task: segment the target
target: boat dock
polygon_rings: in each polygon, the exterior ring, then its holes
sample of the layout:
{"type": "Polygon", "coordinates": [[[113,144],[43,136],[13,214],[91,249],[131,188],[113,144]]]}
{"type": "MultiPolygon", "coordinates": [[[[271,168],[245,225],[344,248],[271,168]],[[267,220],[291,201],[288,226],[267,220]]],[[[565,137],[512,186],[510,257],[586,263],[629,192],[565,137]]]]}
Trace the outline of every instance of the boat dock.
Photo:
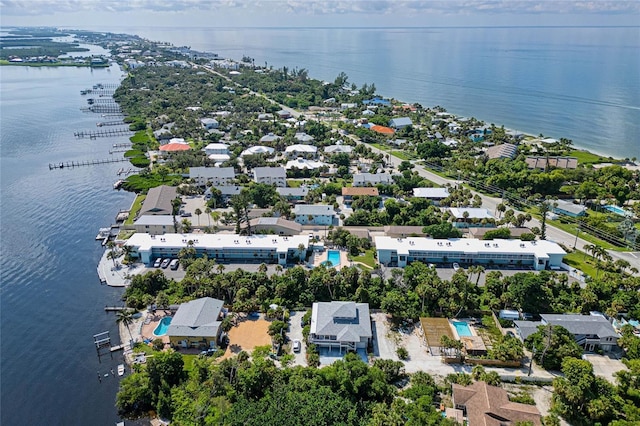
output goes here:
{"type": "Polygon", "coordinates": [[[117,121],[112,121],[100,122],[96,123],[96,126],[99,127],[108,126],[123,125],[125,124],[124,121],[120,120],[115,120],[117,121]]]}
{"type": "Polygon", "coordinates": [[[128,308],[124,306],[105,306],[104,310],[107,312],[115,312],[127,310],[128,308]]]}
{"type": "Polygon", "coordinates": [[[72,168],[84,166],[88,166],[95,165],[130,161],[126,158],[109,158],[111,159],[97,160],[71,161],[56,163],[49,163],[49,169],[52,170],[57,169],[72,168]]]}
{"type": "Polygon", "coordinates": [[[132,134],[133,132],[127,128],[121,128],[119,129],[112,129],[92,131],[82,131],[74,132],[74,136],[77,138],[86,138],[95,139],[101,137],[107,137],[128,136],[132,134]]]}

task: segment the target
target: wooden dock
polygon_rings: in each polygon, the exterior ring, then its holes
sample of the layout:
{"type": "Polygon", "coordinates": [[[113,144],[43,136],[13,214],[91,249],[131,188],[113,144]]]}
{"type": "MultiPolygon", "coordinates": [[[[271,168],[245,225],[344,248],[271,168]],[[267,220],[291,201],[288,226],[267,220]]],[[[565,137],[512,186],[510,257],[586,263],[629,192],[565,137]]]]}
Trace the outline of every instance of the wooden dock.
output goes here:
{"type": "Polygon", "coordinates": [[[104,310],[107,312],[115,312],[122,311],[130,309],[124,306],[105,306],[104,310]]]}
{"type": "Polygon", "coordinates": [[[94,165],[105,164],[130,161],[126,158],[110,158],[112,159],[96,160],[75,161],[71,161],[56,163],[49,163],[49,169],[52,170],[57,169],[72,168],[84,166],[89,166],[94,165]]]}
{"type": "Polygon", "coordinates": [[[133,132],[127,128],[121,128],[119,129],[109,129],[93,131],[78,131],[73,133],[76,138],[87,138],[94,139],[106,137],[130,136],[133,132]]]}
{"type": "Polygon", "coordinates": [[[96,123],[96,126],[99,127],[110,126],[123,125],[127,124],[122,120],[115,120],[117,121],[112,121],[100,122],[96,123]]]}
{"type": "Polygon", "coordinates": [[[110,351],[111,353],[116,352],[122,350],[126,347],[126,344],[121,344],[119,345],[110,347],[110,351]]]}

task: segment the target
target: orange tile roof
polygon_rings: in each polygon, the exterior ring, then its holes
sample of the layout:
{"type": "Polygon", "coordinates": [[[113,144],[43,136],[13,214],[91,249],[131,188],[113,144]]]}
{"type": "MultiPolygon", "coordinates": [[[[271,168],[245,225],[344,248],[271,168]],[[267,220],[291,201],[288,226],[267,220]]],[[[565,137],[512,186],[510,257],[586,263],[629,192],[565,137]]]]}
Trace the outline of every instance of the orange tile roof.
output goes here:
{"type": "Polygon", "coordinates": [[[392,135],[394,134],[394,130],[391,128],[383,126],[378,125],[374,125],[370,127],[370,130],[372,130],[378,133],[384,134],[387,135],[392,135]]]}
{"type": "Polygon", "coordinates": [[[181,143],[168,143],[170,144],[162,145],[160,148],[161,151],[172,152],[189,150],[190,148],[191,147],[187,144],[181,143]]]}

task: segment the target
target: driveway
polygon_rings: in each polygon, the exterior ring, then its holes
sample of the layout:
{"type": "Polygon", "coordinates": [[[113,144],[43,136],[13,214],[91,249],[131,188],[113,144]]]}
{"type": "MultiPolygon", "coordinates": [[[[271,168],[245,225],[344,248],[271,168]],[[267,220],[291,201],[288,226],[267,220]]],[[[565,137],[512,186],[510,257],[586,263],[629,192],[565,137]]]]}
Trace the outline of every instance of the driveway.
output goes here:
{"type": "Polygon", "coordinates": [[[291,313],[290,318],[289,329],[288,336],[291,342],[296,339],[300,340],[302,343],[300,352],[296,353],[292,352],[294,356],[293,366],[298,365],[303,366],[307,366],[306,357],[306,344],[303,337],[302,329],[301,325],[301,321],[306,312],[307,311],[296,311],[291,313]]]}
{"type": "Polygon", "coordinates": [[[391,332],[386,314],[382,313],[373,313],[372,316],[373,354],[376,358],[399,360],[396,351],[397,347],[395,340],[399,338],[398,333],[391,332]]]}
{"type": "Polygon", "coordinates": [[[584,354],[582,358],[589,361],[593,365],[594,373],[595,375],[600,376],[606,379],[611,383],[615,383],[615,373],[618,371],[625,370],[627,367],[618,359],[604,355],[590,354],[584,354]]]}

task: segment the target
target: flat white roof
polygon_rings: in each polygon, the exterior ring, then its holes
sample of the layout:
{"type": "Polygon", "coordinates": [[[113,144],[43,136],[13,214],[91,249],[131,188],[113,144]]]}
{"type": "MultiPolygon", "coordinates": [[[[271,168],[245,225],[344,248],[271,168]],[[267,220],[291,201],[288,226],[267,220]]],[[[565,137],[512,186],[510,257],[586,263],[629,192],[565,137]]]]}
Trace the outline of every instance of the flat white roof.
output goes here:
{"type": "Polygon", "coordinates": [[[134,225],[172,225],[174,224],[172,215],[142,215],[135,221],[134,225]]]}
{"type": "Polygon", "coordinates": [[[229,145],[222,143],[210,143],[203,149],[206,150],[228,150],[229,146],[229,145]]]}
{"type": "Polygon", "coordinates": [[[400,238],[395,238],[384,236],[379,236],[375,237],[376,250],[388,250],[395,251],[399,254],[407,254],[411,251],[434,252],[450,253],[453,252],[469,254],[489,253],[520,254],[533,254],[539,258],[548,258],[549,255],[563,255],[567,253],[557,244],[546,240],[531,241],[511,240],[504,240],[454,239],[433,239],[416,237],[400,238]]]}
{"type": "Polygon", "coordinates": [[[452,208],[454,207],[448,209],[456,219],[464,219],[464,213],[467,212],[468,214],[468,218],[470,219],[474,218],[479,219],[489,219],[495,217],[490,213],[488,209],[482,208],[452,208]]]}
{"type": "Polygon", "coordinates": [[[152,236],[146,233],[134,233],[127,241],[126,245],[137,247],[139,251],[148,251],[154,248],[182,248],[187,246],[188,241],[193,241],[195,249],[236,249],[240,248],[250,250],[266,250],[275,248],[277,252],[285,252],[291,249],[296,251],[301,243],[307,249],[309,242],[309,235],[290,236],[286,237],[273,235],[261,235],[243,236],[235,234],[180,234],[170,233],[156,236],[152,236]]]}
{"type": "Polygon", "coordinates": [[[425,187],[421,188],[413,188],[413,196],[423,198],[446,198],[450,195],[447,188],[434,188],[425,187]]]}

